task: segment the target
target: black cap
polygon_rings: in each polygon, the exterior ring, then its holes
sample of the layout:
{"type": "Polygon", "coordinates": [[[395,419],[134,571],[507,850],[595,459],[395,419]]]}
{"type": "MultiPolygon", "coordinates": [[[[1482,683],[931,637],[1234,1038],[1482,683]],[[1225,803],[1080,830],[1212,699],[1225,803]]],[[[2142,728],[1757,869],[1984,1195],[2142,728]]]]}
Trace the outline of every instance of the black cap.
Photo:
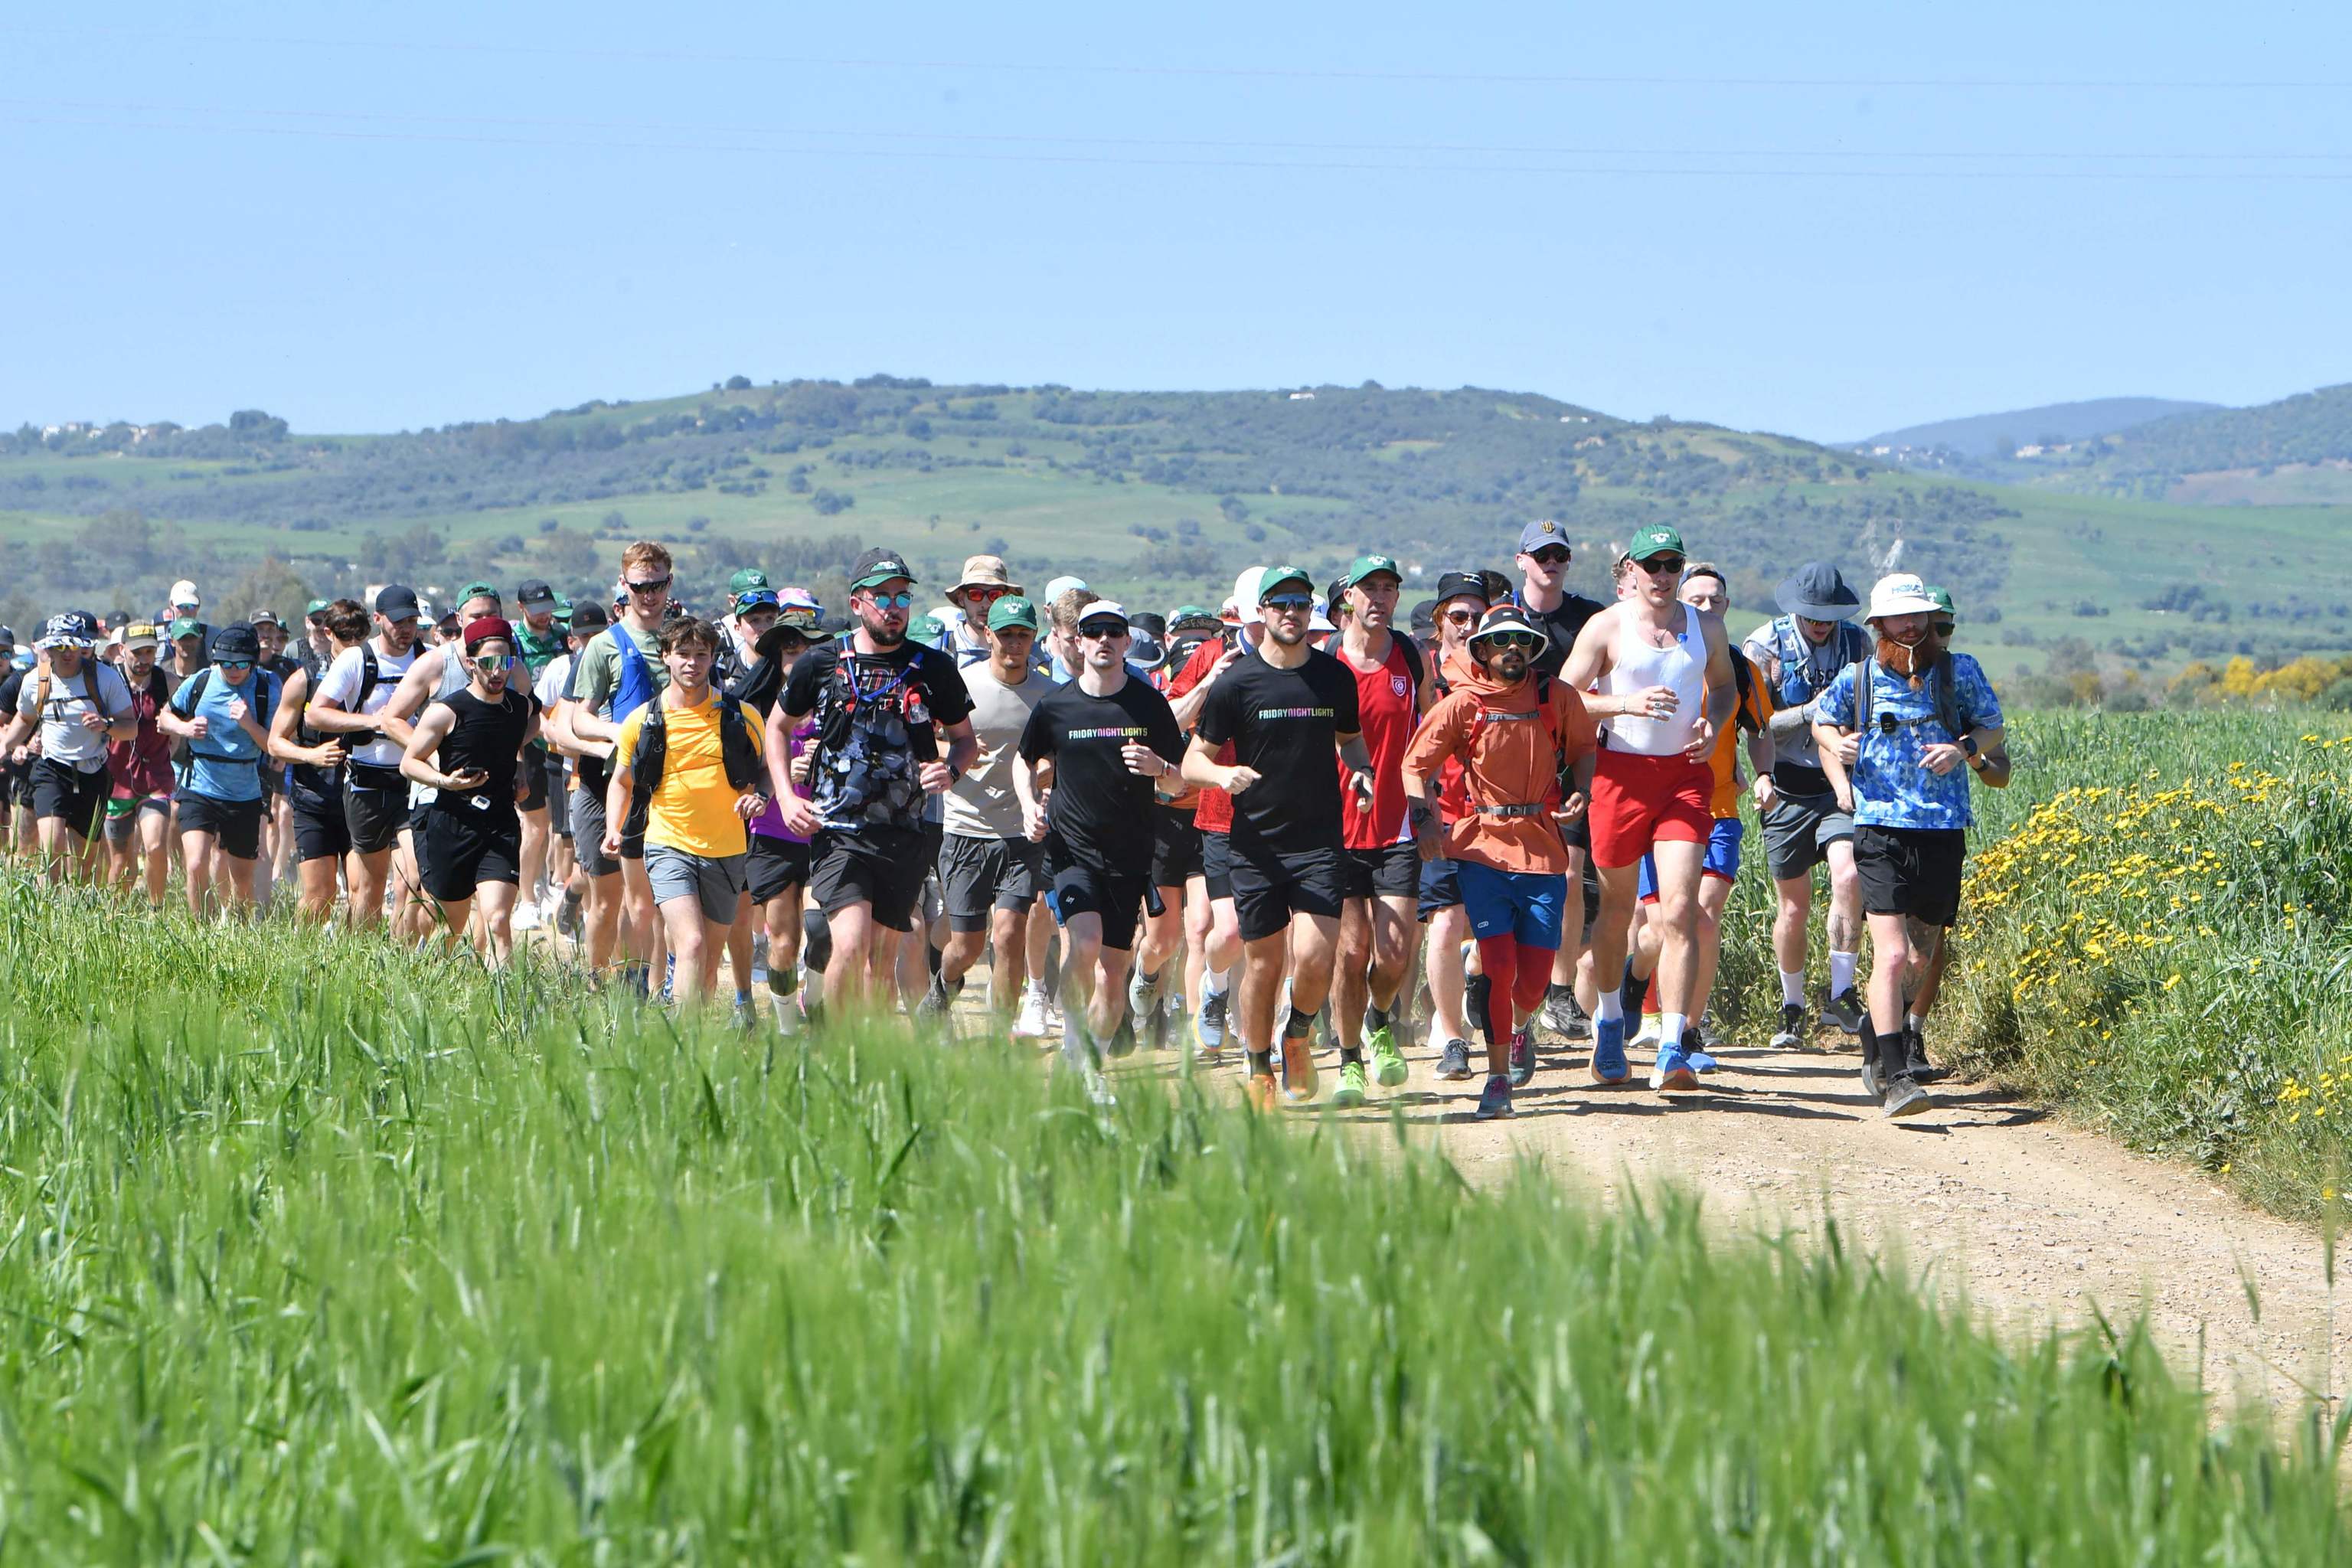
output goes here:
{"type": "Polygon", "coordinates": [[[1425,599],[1414,605],[1409,613],[1409,627],[1416,635],[1424,637],[1433,632],[1435,626],[1435,611],[1437,601],[1433,599],[1425,599]]]}
{"type": "Polygon", "coordinates": [[[591,598],[575,601],[569,626],[575,632],[607,627],[610,623],[609,614],[603,605],[591,598]]]}
{"type": "Polygon", "coordinates": [[[1485,574],[1455,571],[1443,574],[1439,580],[1436,598],[1432,606],[1433,615],[1436,605],[1465,595],[1476,597],[1491,605],[1493,598],[1485,574]]]}
{"type": "Polygon", "coordinates": [[[215,663],[226,658],[258,659],[260,649],[256,629],[249,624],[240,622],[224,626],[212,633],[208,646],[208,658],[215,663]]]}
{"type": "Polygon", "coordinates": [[[860,553],[849,574],[849,584],[852,590],[874,586],[893,578],[905,577],[910,584],[918,580],[899,552],[875,546],[860,553]]]}
{"type": "Polygon", "coordinates": [[[557,598],[550,584],[535,579],[523,582],[514,593],[518,603],[527,607],[541,604],[552,605],[557,598]]]}
{"type": "Polygon", "coordinates": [[[419,600],[414,589],[405,585],[394,584],[382,588],[376,596],[373,607],[375,614],[394,619],[421,615],[419,600]]]}
{"type": "Polygon", "coordinates": [[[1131,629],[1139,634],[1146,634],[1155,638],[1164,638],[1167,631],[1166,617],[1158,612],[1135,612],[1129,616],[1131,629]]]}

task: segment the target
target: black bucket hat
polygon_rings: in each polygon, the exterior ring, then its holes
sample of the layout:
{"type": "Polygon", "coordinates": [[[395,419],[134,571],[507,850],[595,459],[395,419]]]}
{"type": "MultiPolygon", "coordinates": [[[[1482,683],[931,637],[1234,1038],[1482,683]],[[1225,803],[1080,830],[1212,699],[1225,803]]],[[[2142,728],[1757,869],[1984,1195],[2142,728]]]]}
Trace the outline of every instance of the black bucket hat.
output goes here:
{"type": "Polygon", "coordinates": [[[1860,600],[1833,564],[1814,560],[1801,564],[1775,588],[1775,602],[1781,612],[1803,618],[1822,621],[1843,621],[1851,618],[1860,610],[1860,600]]]}

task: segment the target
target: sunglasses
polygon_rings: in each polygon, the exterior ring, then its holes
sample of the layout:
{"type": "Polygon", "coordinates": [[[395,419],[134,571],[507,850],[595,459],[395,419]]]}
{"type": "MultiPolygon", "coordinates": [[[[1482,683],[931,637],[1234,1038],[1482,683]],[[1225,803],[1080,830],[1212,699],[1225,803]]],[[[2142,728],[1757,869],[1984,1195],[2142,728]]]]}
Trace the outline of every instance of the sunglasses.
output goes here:
{"type": "Polygon", "coordinates": [[[1542,639],[1534,634],[1517,631],[1497,632],[1478,639],[1479,642],[1503,648],[1519,647],[1532,649],[1539,646],[1542,639]]]}
{"type": "Polygon", "coordinates": [[[513,656],[479,656],[468,661],[474,669],[484,675],[493,675],[511,669],[514,662],[513,656]]]}
{"type": "Polygon", "coordinates": [[[1686,563],[1685,557],[1675,555],[1655,555],[1645,560],[1635,563],[1638,568],[1653,575],[1666,574],[1680,574],[1686,563]]]}
{"type": "Polygon", "coordinates": [[[1534,552],[1528,552],[1530,559],[1542,565],[1551,566],[1568,563],[1571,559],[1571,552],[1568,548],[1558,546],[1547,546],[1534,552]]]}
{"type": "Polygon", "coordinates": [[[215,660],[216,667],[225,671],[244,671],[251,669],[255,665],[252,659],[234,658],[215,660]]]}
{"type": "Polygon", "coordinates": [[[773,609],[781,607],[779,598],[772,591],[760,591],[754,590],[740,595],[734,600],[738,615],[747,615],[763,607],[773,609]]]}
{"type": "Polygon", "coordinates": [[[1283,611],[1293,612],[1311,609],[1313,601],[1311,595],[1280,595],[1262,600],[1263,607],[1283,611]]]}
{"type": "Polygon", "coordinates": [[[628,583],[625,584],[630,594],[646,595],[665,592],[669,588],[673,580],[669,575],[659,579],[628,583]]]}
{"type": "Polygon", "coordinates": [[[913,595],[908,590],[888,595],[868,591],[869,601],[878,609],[908,609],[913,602],[913,595]]]}
{"type": "Polygon", "coordinates": [[[1450,610],[1445,612],[1444,618],[1447,622],[1457,625],[1473,624],[1480,618],[1477,613],[1465,610],[1450,610]]]}
{"type": "Polygon", "coordinates": [[[1104,640],[1129,634],[1129,627],[1126,624],[1112,622],[1097,622],[1080,625],[1079,636],[1084,638],[1104,640]]]}
{"type": "Polygon", "coordinates": [[[1012,594],[1013,590],[1007,587],[980,586],[971,586],[961,590],[961,597],[967,602],[987,605],[1012,594]]]}
{"type": "Polygon", "coordinates": [[[1937,623],[1931,627],[1932,631],[1937,637],[1948,638],[1954,635],[1956,628],[1956,623],[1937,623]]]}

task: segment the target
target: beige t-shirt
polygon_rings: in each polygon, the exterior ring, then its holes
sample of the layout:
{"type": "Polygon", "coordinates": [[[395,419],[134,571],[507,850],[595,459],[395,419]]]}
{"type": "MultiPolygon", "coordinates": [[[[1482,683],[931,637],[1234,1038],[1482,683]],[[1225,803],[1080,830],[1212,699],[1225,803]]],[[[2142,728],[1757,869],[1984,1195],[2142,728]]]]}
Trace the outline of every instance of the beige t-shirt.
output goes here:
{"type": "Polygon", "coordinates": [[[1013,783],[1019,742],[1035,702],[1056,688],[1050,676],[1033,669],[1021,686],[1006,687],[985,663],[966,667],[962,673],[974,706],[971,720],[981,752],[971,769],[942,797],[944,830],[959,837],[993,838],[1024,837],[1019,800],[1013,783]]]}

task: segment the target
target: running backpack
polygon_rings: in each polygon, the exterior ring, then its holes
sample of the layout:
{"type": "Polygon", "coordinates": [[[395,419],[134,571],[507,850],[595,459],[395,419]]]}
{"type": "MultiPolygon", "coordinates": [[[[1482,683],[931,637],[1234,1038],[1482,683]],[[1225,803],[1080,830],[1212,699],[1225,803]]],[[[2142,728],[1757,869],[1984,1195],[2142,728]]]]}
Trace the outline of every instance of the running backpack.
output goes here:
{"type": "Polygon", "coordinates": [[[1868,657],[1870,646],[1867,635],[1850,623],[1839,623],[1828,645],[1836,657],[1827,678],[1818,686],[1811,685],[1804,677],[1810,662],[1810,648],[1790,616],[1780,616],[1770,623],[1774,654],[1781,667],[1778,690],[1774,693],[1777,706],[1790,710],[1811,700],[1846,667],[1868,657]]]}
{"type": "MultiPolygon", "coordinates": [[[[1423,651],[1412,636],[1391,632],[1392,645],[1402,650],[1407,668],[1416,702],[1425,677],[1423,651]]],[[[1336,631],[1328,636],[1321,646],[1322,650],[1339,656],[1343,634],[1336,631]]]]}
{"type": "MultiPolygon", "coordinates": [[[[1555,788],[1563,799],[1567,791],[1566,776],[1568,765],[1559,716],[1552,700],[1552,677],[1538,673],[1535,689],[1536,705],[1532,711],[1543,725],[1554,747],[1556,758],[1555,788]]],[[[1494,710],[1482,703],[1479,707],[1469,735],[1470,755],[1475,756],[1477,744],[1494,716],[1494,710]]],[[[1464,758],[1463,779],[1465,794],[1469,792],[1471,774],[1467,756],[1464,758]]],[[[1546,803],[1498,803],[1512,805],[1549,804],[1546,803]]],[[[1485,810],[1474,798],[1474,808],[1485,810]]]]}
{"type": "MultiPolygon", "coordinates": [[[[657,704],[644,718],[629,766],[634,788],[625,833],[640,834],[647,818],[651,800],[662,782],[666,767],[667,738],[665,706],[657,704]]],[[[739,792],[761,778],[761,763],[741,705],[734,697],[719,694],[722,764],[728,783],[739,792]]]]}
{"type": "MultiPolygon", "coordinates": [[[[1935,717],[1942,723],[1954,743],[1973,725],[1962,709],[1956,686],[1951,679],[1948,655],[1931,668],[1927,677],[1935,705],[1935,717]]],[[[1865,734],[1870,731],[1874,705],[1874,678],[1879,663],[1874,656],[1856,662],[1855,733],[1865,734]]]]}
{"type": "Polygon", "coordinates": [[[937,758],[937,735],[919,679],[924,663],[919,656],[895,670],[877,660],[865,660],[843,645],[816,704],[817,744],[811,766],[810,789],[818,815],[830,824],[853,829],[864,826],[912,829],[920,824],[923,800],[919,773],[921,764],[937,758]],[[872,666],[872,690],[858,690],[860,665],[872,666]]]}
{"type": "MultiPolygon", "coordinates": [[[[175,737],[171,758],[183,784],[189,782],[193,761],[199,758],[218,763],[236,765],[257,765],[261,758],[241,758],[216,752],[196,751],[189,737],[175,737]]],[[[257,726],[267,731],[273,704],[272,677],[257,665],[252,668],[252,700],[248,703],[257,726]]],[[[193,718],[204,700],[215,667],[208,666],[194,678],[184,708],[175,700],[171,710],[184,721],[193,718]]]]}

